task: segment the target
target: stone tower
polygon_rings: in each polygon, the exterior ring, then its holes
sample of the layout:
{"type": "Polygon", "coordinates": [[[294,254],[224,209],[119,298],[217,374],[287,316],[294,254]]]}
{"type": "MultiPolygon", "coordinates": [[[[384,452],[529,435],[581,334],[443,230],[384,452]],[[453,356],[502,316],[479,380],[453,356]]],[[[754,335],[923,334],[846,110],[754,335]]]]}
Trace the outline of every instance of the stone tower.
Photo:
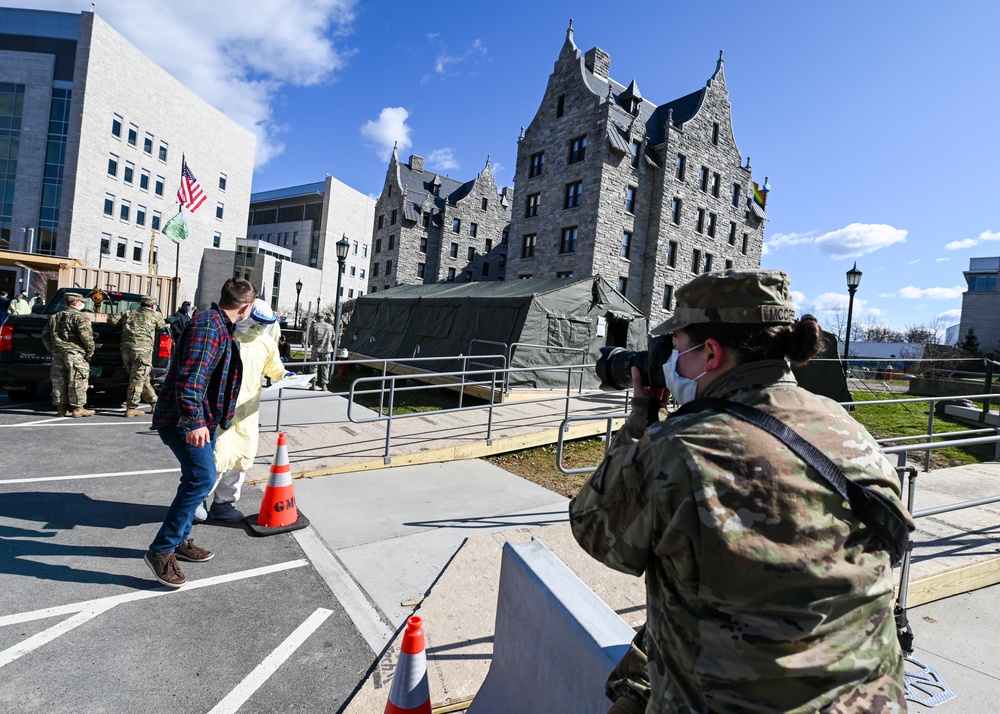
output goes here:
{"type": "Polygon", "coordinates": [[[376,203],[372,255],[368,275],[368,292],[375,292],[403,284],[429,284],[443,282],[467,282],[504,279],[507,256],[507,231],[510,220],[509,204],[512,191],[508,187],[498,192],[488,157],[485,167],[473,180],[463,183],[424,169],[424,158],[413,154],[407,163],[400,162],[394,148],[388,167],[382,191],[376,203]]]}
{"type": "Polygon", "coordinates": [[[643,97],[634,79],[626,86],[610,78],[610,54],[597,47],[583,54],[576,47],[571,23],[536,115],[519,138],[508,267],[508,278],[602,275],[657,324],[671,315],[674,291],[701,272],[760,267],[766,190],[754,191],[748,158],[744,165],[734,139],[721,53],[706,87],[668,103],[657,106],[643,97]]]}

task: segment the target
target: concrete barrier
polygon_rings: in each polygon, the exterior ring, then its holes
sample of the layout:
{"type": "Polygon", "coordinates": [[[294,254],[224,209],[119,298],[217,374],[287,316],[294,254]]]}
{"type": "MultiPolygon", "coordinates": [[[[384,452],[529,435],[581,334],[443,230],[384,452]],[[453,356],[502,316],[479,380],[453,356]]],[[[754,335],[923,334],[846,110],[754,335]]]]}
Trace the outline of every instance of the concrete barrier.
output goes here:
{"type": "Polygon", "coordinates": [[[577,714],[606,714],[611,704],[604,696],[604,684],[610,672],[627,650],[635,632],[563,563],[536,538],[526,544],[504,544],[499,588],[492,663],[488,675],[468,711],[472,714],[552,714],[562,712],[577,714]]]}

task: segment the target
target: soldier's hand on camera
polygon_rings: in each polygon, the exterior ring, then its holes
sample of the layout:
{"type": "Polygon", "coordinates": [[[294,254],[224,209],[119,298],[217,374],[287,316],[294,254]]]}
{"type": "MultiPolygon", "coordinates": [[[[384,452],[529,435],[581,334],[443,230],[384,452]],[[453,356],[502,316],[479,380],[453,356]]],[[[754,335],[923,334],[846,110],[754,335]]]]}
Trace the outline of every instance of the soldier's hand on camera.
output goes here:
{"type": "Polygon", "coordinates": [[[658,389],[654,389],[643,384],[640,370],[632,366],[631,371],[633,386],[633,398],[654,398],[665,404],[670,395],[670,391],[664,388],[658,389]]]}

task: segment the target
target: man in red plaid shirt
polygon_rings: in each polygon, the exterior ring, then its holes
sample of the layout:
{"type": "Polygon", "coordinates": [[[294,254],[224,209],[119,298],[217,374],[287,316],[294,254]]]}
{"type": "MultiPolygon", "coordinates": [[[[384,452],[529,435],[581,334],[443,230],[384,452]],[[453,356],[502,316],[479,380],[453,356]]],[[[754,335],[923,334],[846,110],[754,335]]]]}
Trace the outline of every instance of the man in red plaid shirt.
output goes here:
{"type": "Polygon", "coordinates": [[[144,558],[157,580],[168,587],[178,588],[186,583],[186,578],[177,563],[177,559],[193,562],[204,562],[214,557],[214,553],[195,545],[190,533],[196,508],[207,496],[215,484],[214,444],[218,430],[228,428],[233,418],[241,380],[241,359],[233,338],[235,324],[246,318],[256,296],[254,286],[248,280],[231,278],[223,286],[218,304],[197,313],[183,333],[160,391],[151,426],[177,458],[181,467],[180,483],[163,523],[144,558]]]}

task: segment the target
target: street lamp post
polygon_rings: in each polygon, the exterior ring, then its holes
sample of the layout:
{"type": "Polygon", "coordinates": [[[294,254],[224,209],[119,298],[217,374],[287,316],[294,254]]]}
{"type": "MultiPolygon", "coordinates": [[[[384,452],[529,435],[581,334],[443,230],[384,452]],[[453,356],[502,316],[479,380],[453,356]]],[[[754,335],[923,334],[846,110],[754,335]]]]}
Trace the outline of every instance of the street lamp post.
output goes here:
{"type": "Polygon", "coordinates": [[[295,320],[295,326],[298,330],[301,326],[299,322],[300,308],[300,296],[303,286],[302,280],[298,280],[295,285],[296,293],[295,320]]]}
{"type": "Polygon", "coordinates": [[[334,340],[333,349],[333,359],[336,360],[338,355],[340,325],[342,304],[341,303],[341,283],[350,244],[345,233],[341,240],[336,243],[336,252],[338,265],[338,269],[335,300],[334,340]]]}
{"type": "Polygon", "coordinates": [[[850,369],[848,360],[854,297],[861,280],[862,272],[857,269],[855,261],[854,267],[846,272],[848,291],[849,289],[849,303],[846,327],[844,355],[845,367],[845,374],[849,375],[850,369]]]}

